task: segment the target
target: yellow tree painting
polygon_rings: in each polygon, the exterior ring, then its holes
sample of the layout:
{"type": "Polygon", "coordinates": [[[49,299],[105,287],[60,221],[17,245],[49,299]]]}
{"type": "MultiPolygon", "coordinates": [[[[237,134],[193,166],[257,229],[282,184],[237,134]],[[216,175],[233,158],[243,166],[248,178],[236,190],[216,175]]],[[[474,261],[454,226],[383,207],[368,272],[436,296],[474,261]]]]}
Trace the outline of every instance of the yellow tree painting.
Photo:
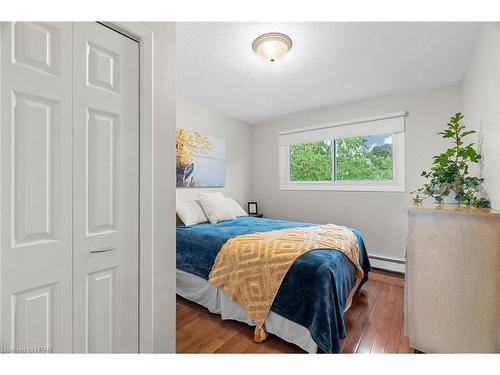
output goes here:
{"type": "Polygon", "coordinates": [[[210,136],[203,135],[196,131],[191,131],[183,129],[176,129],[176,181],[177,187],[219,187],[224,186],[225,180],[225,144],[224,139],[210,136]]]}

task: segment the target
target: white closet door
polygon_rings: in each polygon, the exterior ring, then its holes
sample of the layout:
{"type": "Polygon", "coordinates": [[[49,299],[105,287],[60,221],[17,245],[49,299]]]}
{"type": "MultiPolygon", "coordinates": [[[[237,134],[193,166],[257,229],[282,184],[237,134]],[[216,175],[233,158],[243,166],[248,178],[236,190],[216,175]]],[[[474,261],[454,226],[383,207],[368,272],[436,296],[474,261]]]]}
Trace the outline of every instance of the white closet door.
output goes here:
{"type": "Polygon", "coordinates": [[[19,23],[2,23],[1,92],[2,109],[1,136],[1,225],[0,278],[1,292],[1,345],[5,348],[13,348],[17,350],[42,350],[47,347],[56,352],[72,352],[72,244],[71,240],[72,224],[72,135],[71,95],[72,79],[72,25],[67,23],[19,23]]]}
{"type": "Polygon", "coordinates": [[[138,144],[139,140],[138,115],[138,43],[96,23],[75,23],[73,30],[74,98],[73,104],[74,128],[73,158],[74,176],[74,287],[75,292],[74,313],[75,329],[74,346],[76,352],[138,352],[138,144]]]}

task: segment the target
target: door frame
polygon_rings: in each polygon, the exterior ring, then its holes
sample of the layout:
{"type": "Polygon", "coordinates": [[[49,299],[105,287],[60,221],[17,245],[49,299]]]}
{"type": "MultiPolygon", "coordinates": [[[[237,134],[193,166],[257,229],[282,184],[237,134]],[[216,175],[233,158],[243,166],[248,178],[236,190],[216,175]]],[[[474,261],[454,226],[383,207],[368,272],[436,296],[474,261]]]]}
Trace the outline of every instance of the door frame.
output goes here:
{"type": "MultiPolygon", "coordinates": [[[[165,306],[168,300],[173,303],[173,296],[161,296],[158,279],[164,279],[164,275],[158,274],[159,266],[153,263],[156,238],[157,234],[153,225],[162,222],[169,213],[162,213],[154,209],[154,187],[158,180],[169,179],[163,174],[155,178],[154,159],[154,124],[153,101],[154,97],[153,70],[154,53],[153,49],[154,31],[137,22],[99,22],[114,30],[138,41],[139,45],[139,171],[139,312],[139,334],[138,345],[140,353],[166,352],[172,350],[168,338],[163,334],[166,329],[162,327],[168,322],[160,323],[169,319],[168,314],[162,316],[161,312],[170,310],[165,306]]],[[[1,27],[0,30],[0,57],[2,52],[1,39],[1,27]]],[[[3,80],[0,75],[0,85],[3,80]]],[[[2,110],[0,102],[0,115],[2,110]]]]}

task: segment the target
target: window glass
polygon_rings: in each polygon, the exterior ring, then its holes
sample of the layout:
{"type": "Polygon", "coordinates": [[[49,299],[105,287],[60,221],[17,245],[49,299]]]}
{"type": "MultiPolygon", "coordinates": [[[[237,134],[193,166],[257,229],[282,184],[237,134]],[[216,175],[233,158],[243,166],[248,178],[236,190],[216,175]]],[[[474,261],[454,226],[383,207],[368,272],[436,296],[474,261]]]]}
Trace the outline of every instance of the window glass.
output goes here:
{"type": "Polygon", "coordinates": [[[328,140],[322,141],[297,144],[290,145],[289,151],[290,169],[290,181],[310,181],[314,182],[323,181],[332,181],[332,167],[333,163],[332,158],[332,142],[328,140]]]}
{"type": "Polygon", "coordinates": [[[383,134],[381,135],[375,135],[359,137],[354,137],[339,139],[335,140],[335,156],[336,161],[335,176],[335,180],[342,181],[391,180],[393,177],[393,155],[392,134],[383,134]]]}

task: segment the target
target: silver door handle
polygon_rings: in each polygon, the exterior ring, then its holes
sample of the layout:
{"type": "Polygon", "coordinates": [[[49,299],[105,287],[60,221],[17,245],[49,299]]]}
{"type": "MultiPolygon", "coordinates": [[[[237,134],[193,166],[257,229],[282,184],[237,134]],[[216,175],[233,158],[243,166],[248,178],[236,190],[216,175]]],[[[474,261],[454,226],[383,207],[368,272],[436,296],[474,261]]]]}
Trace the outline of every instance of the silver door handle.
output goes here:
{"type": "Polygon", "coordinates": [[[115,250],[115,247],[108,247],[110,248],[105,248],[93,250],[90,251],[91,254],[98,253],[102,253],[111,251],[115,250]]]}

